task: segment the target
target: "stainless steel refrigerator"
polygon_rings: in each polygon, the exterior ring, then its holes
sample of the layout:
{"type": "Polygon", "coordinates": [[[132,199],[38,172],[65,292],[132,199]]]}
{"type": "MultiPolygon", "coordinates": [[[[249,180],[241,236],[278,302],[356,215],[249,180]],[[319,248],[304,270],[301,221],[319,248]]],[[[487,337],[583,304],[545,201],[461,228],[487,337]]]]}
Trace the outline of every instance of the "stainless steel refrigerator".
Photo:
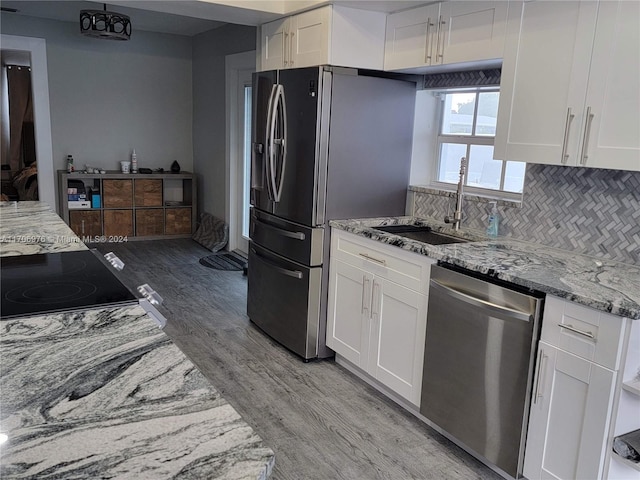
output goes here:
{"type": "Polygon", "coordinates": [[[252,322],[274,339],[305,359],[329,357],[334,353],[325,346],[330,219],[404,215],[409,177],[416,84],[407,81],[380,77],[373,72],[325,66],[254,73],[253,77],[250,241],[248,267],[248,314],[252,322]]]}

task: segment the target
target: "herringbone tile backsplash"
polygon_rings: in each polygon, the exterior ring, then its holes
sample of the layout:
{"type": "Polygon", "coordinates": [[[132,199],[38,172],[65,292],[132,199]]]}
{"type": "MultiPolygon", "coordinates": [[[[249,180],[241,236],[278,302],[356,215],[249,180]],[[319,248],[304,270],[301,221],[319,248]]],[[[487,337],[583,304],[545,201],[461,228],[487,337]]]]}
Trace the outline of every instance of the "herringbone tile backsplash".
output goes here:
{"type": "MultiPolygon", "coordinates": [[[[522,208],[513,208],[501,204],[498,208],[500,213],[500,234],[589,255],[640,265],[640,172],[633,172],[552,166],[528,164],[526,174],[522,208]]],[[[441,218],[454,210],[455,198],[436,193],[427,193],[415,191],[414,196],[414,215],[441,218]]],[[[472,197],[466,197],[463,208],[463,226],[480,229],[486,228],[490,205],[486,201],[478,201],[472,197]]]]}

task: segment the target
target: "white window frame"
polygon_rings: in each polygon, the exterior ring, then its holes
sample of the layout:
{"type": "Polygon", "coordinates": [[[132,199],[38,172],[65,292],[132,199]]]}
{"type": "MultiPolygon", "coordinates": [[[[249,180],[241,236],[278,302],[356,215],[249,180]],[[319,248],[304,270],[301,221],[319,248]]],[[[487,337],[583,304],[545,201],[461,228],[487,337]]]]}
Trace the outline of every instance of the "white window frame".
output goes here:
{"type": "MultiPolygon", "coordinates": [[[[480,87],[476,88],[456,88],[434,91],[433,95],[439,100],[436,115],[436,127],[434,143],[434,161],[432,166],[431,187],[436,189],[454,191],[458,184],[438,181],[441,149],[441,143],[454,143],[467,145],[466,158],[469,158],[470,145],[481,145],[494,146],[495,136],[452,135],[442,133],[442,124],[444,113],[445,95],[453,93],[471,93],[500,92],[500,87],[480,87]]],[[[516,202],[522,202],[523,194],[504,190],[490,189],[467,185],[468,167],[464,181],[464,188],[466,193],[499,200],[506,200],[516,202]]],[[[500,185],[504,186],[507,161],[499,159],[502,163],[500,185]]],[[[476,96],[473,119],[472,131],[475,131],[477,118],[478,96],[476,96]]]]}

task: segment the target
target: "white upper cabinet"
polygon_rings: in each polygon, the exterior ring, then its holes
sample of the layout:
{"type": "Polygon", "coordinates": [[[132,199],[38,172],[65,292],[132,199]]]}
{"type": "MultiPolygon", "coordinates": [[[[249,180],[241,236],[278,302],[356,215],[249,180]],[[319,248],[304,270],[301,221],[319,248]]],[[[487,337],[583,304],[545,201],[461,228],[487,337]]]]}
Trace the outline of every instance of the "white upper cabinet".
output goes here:
{"type": "Polygon", "coordinates": [[[387,16],[384,70],[398,70],[470,62],[477,62],[500,59],[503,55],[507,16],[509,1],[456,1],[435,4],[395,13],[387,16]]]}
{"type": "Polygon", "coordinates": [[[329,52],[329,40],[330,30],[329,25],[331,14],[331,7],[325,7],[290,17],[289,38],[288,37],[289,46],[288,50],[289,56],[284,65],[285,68],[292,68],[323,64],[328,60],[329,52]]]}
{"type": "Polygon", "coordinates": [[[275,69],[295,68],[329,64],[339,66],[376,69],[382,69],[384,48],[385,14],[381,12],[373,12],[338,6],[326,6],[262,25],[260,29],[260,55],[258,67],[260,71],[275,69]]]}
{"type": "Polygon", "coordinates": [[[582,154],[582,163],[588,167],[607,168],[640,171],[640,1],[600,1],[590,72],[585,104],[592,118],[588,124],[582,154]]]}
{"type": "Polygon", "coordinates": [[[387,18],[384,65],[385,70],[392,70],[424,66],[434,64],[433,57],[435,53],[436,29],[440,8],[439,3],[431,6],[426,6],[391,14],[387,18]]]}
{"type": "Polygon", "coordinates": [[[285,53],[288,45],[289,47],[288,36],[289,19],[281,19],[262,25],[261,28],[261,70],[270,70],[284,67],[286,57],[288,63],[288,57],[285,53]]]}
{"type": "Polygon", "coordinates": [[[509,23],[509,30],[502,70],[500,99],[497,130],[494,145],[494,158],[553,164],[567,163],[575,165],[579,154],[579,137],[580,121],[576,105],[584,103],[584,93],[586,88],[591,52],[591,42],[596,20],[597,6],[596,2],[560,2],[533,1],[524,4],[522,17],[512,10],[509,23]]]}
{"type": "Polygon", "coordinates": [[[266,70],[301,67],[326,63],[329,47],[328,41],[329,31],[329,22],[331,7],[325,7],[265,24],[261,26],[261,70],[266,70]]]}
{"type": "Polygon", "coordinates": [[[638,86],[640,82],[640,41],[637,22],[640,17],[640,3],[621,1],[565,1],[561,2],[532,1],[524,3],[521,16],[515,7],[510,12],[506,46],[502,71],[500,102],[494,152],[494,158],[538,163],[632,170],[640,170],[640,99],[638,86]]]}
{"type": "Polygon", "coordinates": [[[441,52],[436,54],[436,62],[446,64],[496,59],[502,59],[504,52],[504,47],[509,1],[449,1],[441,4],[440,19],[441,52]]]}

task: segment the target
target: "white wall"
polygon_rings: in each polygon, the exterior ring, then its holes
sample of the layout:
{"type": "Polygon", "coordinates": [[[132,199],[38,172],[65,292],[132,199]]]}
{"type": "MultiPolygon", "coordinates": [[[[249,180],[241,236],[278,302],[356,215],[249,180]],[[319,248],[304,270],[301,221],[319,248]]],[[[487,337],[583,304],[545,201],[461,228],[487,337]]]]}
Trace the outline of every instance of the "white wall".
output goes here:
{"type": "Polygon", "coordinates": [[[2,13],[2,34],[46,38],[54,165],[55,170],[65,168],[66,155],[71,153],[80,169],[86,164],[111,170],[118,168],[119,161],[129,158],[132,147],[136,149],[139,166],[168,169],[174,160],[178,160],[183,170],[193,171],[192,125],[193,115],[191,37],[134,31],[130,41],[121,42],[83,37],[76,23],[50,20],[2,13]]]}
{"type": "Polygon", "coordinates": [[[228,196],[227,192],[225,146],[226,139],[225,112],[225,55],[254,50],[256,43],[256,28],[229,24],[193,37],[193,94],[194,98],[193,127],[194,168],[198,175],[198,194],[199,212],[207,212],[221,219],[225,219],[225,203],[228,196]]]}
{"type": "Polygon", "coordinates": [[[410,185],[423,185],[427,184],[432,180],[433,174],[433,163],[437,154],[437,146],[436,137],[439,126],[438,109],[439,98],[438,100],[430,90],[417,90],[416,95],[414,126],[412,141],[412,155],[410,179],[410,185]]]}

